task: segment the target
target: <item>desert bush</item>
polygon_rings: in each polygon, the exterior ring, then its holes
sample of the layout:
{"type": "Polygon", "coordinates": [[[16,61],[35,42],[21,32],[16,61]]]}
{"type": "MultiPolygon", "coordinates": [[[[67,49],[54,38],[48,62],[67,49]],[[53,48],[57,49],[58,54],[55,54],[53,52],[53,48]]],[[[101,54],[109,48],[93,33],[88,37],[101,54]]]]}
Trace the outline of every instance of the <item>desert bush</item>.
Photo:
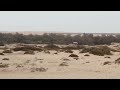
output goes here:
{"type": "Polygon", "coordinates": [[[60,49],[59,52],[64,52],[66,50],[64,49],[60,49]]]}
{"type": "Polygon", "coordinates": [[[79,56],[75,54],[71,54],[71,55],[68,56],[70,57],[79,57],[79,56]]]}
{"type": "Polygon", "coordinates": [[[69,50],[78,50],[83,48],[85,46],[81,46],[79,45],[77,46],[67,46],[62,48],[62,49],[69,50]]]}
{"type": "Polygon", "coordinates": [[[4,44],[2,43],[0,43],[0,46],[4,46],[4,44]]]}
{"type": "Polygon", "coordinates": [[[108,56],[105,56],[107,57],[103,57],[106,58],[112,58],[108,56]]]}
{"type": "Polygon", "coordinates": [[[107,65],[108,64],[109,66],[111,62],[109,61],[107,61],[103,63],[103,65],[107,65]]]}
{"type": "Polygon", "coordinates": [[[91,56],[89,54],[85,54],[84,56],[91,56]]]}
{"type": "Polygon", "coordinates": [[[73,51],[71,50],[66,50],[65,53],[73,53],[73,51]]]}
{"type": "Polygon", "coordinates": [[[99,47],[93,47],[85,48],[80,52],[83,53],[87,53],[88,52],[92,54],[101,56],[108,55],[113,55],[111,53],[111,49],[109,47],[105,46],[101,46],[99,47]]]}
{"type": "Polygon", "coordinates": [[[37,51],[42,51],[42,48],[40,48],[36,46],[31,46],[27,45],[29,46],[16,47],[12,50],[17,51],[26,51],[30,50],[37,51]]]}
{"type": "Polygon", "coordinates": [[[58,54],[56,51],[54,54],[58,54]]]}
{"type": "Polygon", "coordinates": [[[3,53],[12,53],[12,50],[4,50],[3,53]]]}
{"type": "Polygon", "coordinates": [[[35,54],[33,50],[28,50],[27,52],[26,50],[24,54],[35,54]]]}
{"type": "Polygon", "coordinates": [[[39,67],[41,68],[31,68],[31,72],[36,72],[34,71],[41,72],[45,72],[49,69],[47,68],[39,67]]]}
{"type": "Polygon", "coordinates": [[[9,58],[4,58],[1,60],[9,60],[9,58]]]}
{"type": "Polygon", "coordinates": [[[67,62],[63,62],[58,66],[69,66],[67,62]]]}
{"type": "Polygon", "coordinates": [[[19,64],[15,67],[18,68],[25,67],[21,64],[19,64]]]}
{"type": "Polygon", "coordinates": [[[76,60],[80,59],[78,57],[74,57],[75,61],[76,60]]]}
{"type": "Polygon", "coordinates": [[[88,61],[86,62],[84,63],[91,63],[88,61]]]}
{"type": "Polygon", "coordinates": [[[87,53],[91,51],[92,47],[85,47],[85,49],[84,47],[80,53],[87,53]]]}
{"type": "Polygon", "coordinates": [[[67,58],[62,58],[59,60],[69,61],[71,61],[67,58]]]}
{"type": "Polygon", "coordinates": [[[44,50],[44,53],[50,54],[50,51],[46,50],[44,50]]]}
{"type": "Polygon", "coordinates": [[[61,49],[59,48],[61,47],[51,44],[47,44],[49,45],[44,46],[44,49],[53,50],[61,49]]]}
{"type": "Polygon", "coordinates": [[[120,59],[119,57],[116,61],[115,59],[115,64],[120,64],[120,59]]]}
{"type": "Polygon", "coordinates": [[[8,68],[9,66],[9,64],[0,64],[0,68],[8,68]]]}
{"type": "Polygon", "coordinates": [[[25,63],[25,64],[30,62],[30,60],[27,60],[25,63]]]}
{"type": "Polygon", "coordinates": [[[5,55],[2,53],[0,53],[0,55],[5,55]]]}

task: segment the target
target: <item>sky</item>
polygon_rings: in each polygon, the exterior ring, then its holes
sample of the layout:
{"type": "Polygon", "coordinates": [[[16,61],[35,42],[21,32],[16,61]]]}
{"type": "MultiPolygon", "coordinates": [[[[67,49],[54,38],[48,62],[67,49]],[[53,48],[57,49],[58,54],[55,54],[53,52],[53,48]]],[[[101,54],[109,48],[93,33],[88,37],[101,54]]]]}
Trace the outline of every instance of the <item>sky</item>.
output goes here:
{"type": "Polygon", "coordinates": [[[31,32],[38,31],[45,31],[66,32],[83,33],[120,33],[120,11],[0,11],[0,31],[16,31],[14,32],[23,31],[33,31],[31,32]]]}

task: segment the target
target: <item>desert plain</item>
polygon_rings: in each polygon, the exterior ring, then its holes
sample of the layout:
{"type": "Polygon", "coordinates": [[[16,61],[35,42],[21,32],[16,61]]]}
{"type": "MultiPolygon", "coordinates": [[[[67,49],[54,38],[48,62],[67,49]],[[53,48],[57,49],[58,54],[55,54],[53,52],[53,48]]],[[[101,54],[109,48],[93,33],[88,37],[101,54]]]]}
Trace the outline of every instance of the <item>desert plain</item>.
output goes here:
{"type": "MultiPolygon", "coordinates": [[[[31,53],[24,53],[27,51],[16,50],[15,52],[14,48],[17,47],[21,47],[26,46],[24,45],[22,46],[18,44],[8,44],[4,46],[0,46],[0,79],[119,79],[120,77],[120,66],[119,64],[120,52],[118,51],[115,52],[111,51],[112,55],[105,55],[101,56],[92,54],[88,52],[86,53],[81,53],[79,52],[83,49],[75,50],[70,50],[73,52],[67,52],[60,50],[47,50],[35,51],[31,53]],[[72,54],[78,55],[74,57],[69,56],[72,54]],[[9,52],[5,52],[5,50],[7,51],[9,52]]],[[[108,47],[114,49],[114,50],[118,50],[120,47],[119,45],[108,45],[108,47]]],[[[46,45],[43,45],[39,44],[38,47],[42,47],[46,45]]],[[[38,46],[36,45],[31,45],[34,46],[38,46]]],[[[27,46],[29,46],[29,45],[25,45],[27,46]]],[[[60,46],[62,45],[57,45],[60,46]]]]}

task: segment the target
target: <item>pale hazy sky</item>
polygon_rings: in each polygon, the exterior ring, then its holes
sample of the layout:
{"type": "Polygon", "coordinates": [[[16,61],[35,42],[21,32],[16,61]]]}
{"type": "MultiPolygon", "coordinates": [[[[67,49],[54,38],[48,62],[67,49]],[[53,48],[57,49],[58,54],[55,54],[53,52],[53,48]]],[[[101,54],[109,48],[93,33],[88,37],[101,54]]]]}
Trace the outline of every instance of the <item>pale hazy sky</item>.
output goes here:
{"type": "Polygon", "coordinates": [[[120,33],[120,11],[0,11],[0,31],[54,31],[63,32],[61,31],[68,32],[83,32],[88,33],[86,32],[97,33],[120,33]]]}

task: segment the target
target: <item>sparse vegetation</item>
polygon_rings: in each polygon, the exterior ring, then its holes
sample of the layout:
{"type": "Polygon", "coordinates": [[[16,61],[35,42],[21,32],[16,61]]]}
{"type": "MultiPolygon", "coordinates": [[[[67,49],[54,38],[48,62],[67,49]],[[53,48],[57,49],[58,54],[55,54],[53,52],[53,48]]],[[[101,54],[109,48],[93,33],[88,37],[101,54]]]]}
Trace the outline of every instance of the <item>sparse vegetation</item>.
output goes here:
{"type": "Polygon", "coordinates": [[[71,50],[66,50],[65,53],[73,53],[73,51],[71,50]]]}
{"type": "Polygon", "coordinates": [[[21,64],[19,64],[15,67],[18,68],[25,67],[21,64]]]}
{"type": "Polygon", "coordinates": [[[61,60],[67,61],[71,61],[67,58],[62,58],[61,60]]]}
{"type": "Polygon", "coordinates": [[[50,51],[46,50],[44,50],[44,53],[50,54],[50,51]]]}
{"type": "Polygon", "coordinates": [[[0,43],[0,46],[4,46],[4,44],[2,43],[0,43]]]}
{"type": "Polygon", "coordinates": [[[57,46],[52,44],[47,44],[49,45],[44,46],[44,49],[52,50],[56,50],[61,48],[57,46]]]}
{"type": "Polygon", "coordinates": [[[49,69],[47,68],[39,67],[41,68],[31,68],[31,72],[36,72],[34,71],[41,72],[45,72],[49,69]]]}
{"type": "Polygon", "coordinates": [[[3,53],[12,53],[12,51],[10,50],[4,50],[3,53]]]}
{"type": "Polygon", "coordinates": [[[54,54],[58,54],[56,51],[54,54]]]}
{"type": "Polygon", "coordinates": [[[69,66],[67,62],[63,62],[58,66],[69,66]]]}
{"type": "Polygon", "coordinates": [[[105,56],[107,57],[103,57],[106,58],[112,58],[109,56],[105,56]]]}
{"type": "Polygon", "coordinates": [[[98,47],[93,47],[85,48],[80,52],[83,53],[87,53],[88,52],[92,54],[101,56],[108,55],[112,55],[111,50],[111,49],[106,46],[102,46],[98,47]]]}
{"type": "Polygon", "coordinates": [[[112,63],[109,61],[107,61],[102,64],[104,65],[110,65],[112,63]]]}
{"type": "Polygon", "coordinates": [[[74,57],[74,59],[78,60],[79,58],[78,57],[74,57]]]}
{"type": "Polygon", "coordinates": [[[34,46],[31,46],[27,45],[25,46],[20,47],[16,47],[12,50],[17,51],[26,51],[30,50],[37,51],[42,51],[42,49],[38,47],[34,46]]]}
{"type": "Polygon", "coordinates": [[[9,60],[9,58],[4,58],[1,60],[9,60]]]}
{"type": "Polygon", "coordinates": [[[84,56],[91,56],[89,54],[85,54],[84,56]]]}
{"type": "Polygon", "coordinates": [[[5,55],[2,53],[0,53],[0,55],[5,55]]]}
{"type": "Polygon", "coordinates": [[[70,57],[79,57],[79,56],[75,54],[71,54],[71,55],[68,56],[70,57]]]}
{"type": "Polygon", "coordinates": [[[24,54],[33,54],[31,55],[35,54],[34,51],[30,50],[27,51],[26,50],[24,54]]]}
{"type": "Polygon", "coordinates": [[[9,66],[9,64],[0,64],[0,68],[8,68],[9,66]]]}
{"type": "Polygon", "coordinates": [[[116,61],[115,59],[115,64],[120,64],[120,59],[119,57],[116,61]]]}

